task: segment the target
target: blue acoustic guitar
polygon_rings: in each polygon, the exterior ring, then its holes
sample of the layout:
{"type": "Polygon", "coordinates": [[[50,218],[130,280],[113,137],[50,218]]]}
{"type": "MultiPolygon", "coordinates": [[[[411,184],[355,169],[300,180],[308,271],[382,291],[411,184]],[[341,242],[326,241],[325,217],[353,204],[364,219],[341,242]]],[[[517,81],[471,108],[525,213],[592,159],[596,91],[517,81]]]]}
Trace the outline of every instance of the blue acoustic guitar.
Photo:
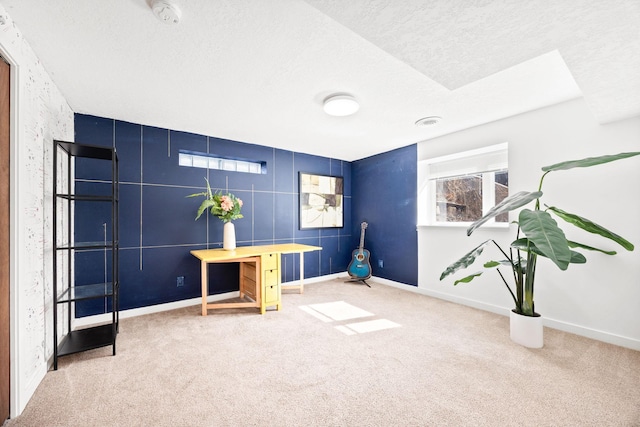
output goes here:
{"type": "Polygon", "coordinates": [[[361,222],[361,231],[360,244],[359,248],[354,250],[352,254],[352,259],[348,267],[348,273],[351,278],[351,281],[361,281],[370,287],[370,286],[365,280],[371,278],[370,252],[364,248],[364,243],[365,231],[368,226],[367,222],[361,222]]]}

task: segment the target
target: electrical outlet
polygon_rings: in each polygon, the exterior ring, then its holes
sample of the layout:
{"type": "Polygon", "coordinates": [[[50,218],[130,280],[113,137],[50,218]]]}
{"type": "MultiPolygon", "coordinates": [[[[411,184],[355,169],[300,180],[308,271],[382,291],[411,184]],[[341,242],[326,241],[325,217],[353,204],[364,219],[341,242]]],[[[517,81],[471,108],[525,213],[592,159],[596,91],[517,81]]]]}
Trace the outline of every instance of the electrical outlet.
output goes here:
{"type": "Polygon", "coordinates": [[[384,268],[384,263],[382,259],[379,259],[378,262],[378,267],[380,268],[384,268]]]}
{"type": "Polygon", "coordinates": [[[176,282],[177,287],[181,287],[184,286],[184,276],[178,276],[176,282]]]}

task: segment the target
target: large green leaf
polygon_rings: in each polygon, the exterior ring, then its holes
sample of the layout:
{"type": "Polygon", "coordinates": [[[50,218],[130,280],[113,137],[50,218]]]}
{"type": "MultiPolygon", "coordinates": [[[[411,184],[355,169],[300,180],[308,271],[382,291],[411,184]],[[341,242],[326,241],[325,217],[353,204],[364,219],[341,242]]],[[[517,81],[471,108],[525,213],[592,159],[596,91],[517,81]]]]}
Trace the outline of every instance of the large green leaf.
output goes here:
{"type": "Polygon", "coordinates": [[[458,284],[459,283],[467,283],[471,282],[474,278],[479,276],[482,275],[482,272],[478,272],[473,274],[457,280],[454,282],[454,286],[458,284]]]}
{"type": "Polygon", "coordinates": [[[581,253],[574,251],[569,251],[571,252],[571,256],[570,263],[575,264],[582,264],[586,263],[586,259],[581,253]]]}
{"type": "Polygon", "coordinates": [[[546,256],[542,252],[538,250],[534,243],[529,240],[529,239],[525,237],[516,240],[509,245],[515,249],[516,249],[528,252],[530,251],[538,255],[546,256]]]}
{"type": "Polygon", "coordinates": [[[596,251],[609,255],[615,255],[618,253],[615,251],[609,251],[593,247],[576,242],[570,241],[568,241],[570,249],[571,248],[580,248],[592,251],[596,251]]]}
{"type": "Polygon", "coordinates": [[[528,209],[520,211],[519,222],[521,230],[544,256],[550,259],[562,270],[566,270],[571,259],[571,252],[569,248],[568,243],[563,231],[558,227],[556,222],[549,213],[538,210],[533,211],[528,209]]]}
{"type": "Polygon", "coordinates": [[[504,199],[488,211],[487,214],[472,224],[467,230],[467,235],[470,236],[473,232],[473,231],[492,218],[498,215],[521,207],[542,196],[543,193],[539,191],[535,192],[531,192],[521,191],[504,199]]]}
{"type": "Polygon", "coordinates": [[[204,200],[198,209],[197,213],[196,220],[201,216],[206,209],[210,207],[215,205],[215,201],[213,200],[205,199],[207,200],[204,200]]]}
{"type": "Polygon", "coordinates": [[[542,170],[546,172],[551,171],[566,170],[578,167],[588,167],[606,163],[639,155],[640,155],[640,152],[629,152],[625,153],[620,153],[616,155],[607,155],[596,157],[592,157],[579,160],[575,160],[567,161],[543,167],[542,170]]]}
{"type": "MultiPolygon", "coordinates": [[[[483,266],[483,267],[488,268],[493,268],[502,265],[502,262],[496,261],[487,261],[483,266]]],[[[507,262],[510,266],[510,264],[507,260],[507,262]]]]}
{"type": "Polygon", "coordinates": [[[199,192],[201,193],[196,193],[185,196],[185,197],[189,198],[201,196],[207,196],[207,193],[205,192],[199,192]]]}
{"type": "Polygon", "coordinates": [[[446,268],[444,272],[440,275],[440,280],[442,280],[449,275],[459,270],[467,267],[473,263],[477,257],[481,254],[485,247],[492,240],[490,239],[482,243],[458,260],[446,268]]]}
{"type": "MultiPolygon", "coordinates": [[[[547,257],[544,253],[537,248],[534,243],[530,241],[526,238],[521,238],[511,243],[511,247],[527,252],[531,252],[536,254],[540,256],[547,257]]],[[[583,255],[578,252],[574,251],[570,251],[571,254],[570,263],[586,263],[586,259],[583,255]]],[[[574,244],[577,246],[572,246],[572,242],[568,242],[570,247],[581,247],[586,249],[590,248],[584,245],[574,244]]],[[[599,249],[591,248],[594,250],[598,250],[599,249]]]]}
{"type": "Polygon", "coordinates": [[[634,245],[622,237],[593,222],[590,220],[580,216],[567,212],[555,207],[548,207],[546,208],[567,222],[572,224],[590,233],[597,234],[614,241],[629,251],[634,251],[634,245]]]}

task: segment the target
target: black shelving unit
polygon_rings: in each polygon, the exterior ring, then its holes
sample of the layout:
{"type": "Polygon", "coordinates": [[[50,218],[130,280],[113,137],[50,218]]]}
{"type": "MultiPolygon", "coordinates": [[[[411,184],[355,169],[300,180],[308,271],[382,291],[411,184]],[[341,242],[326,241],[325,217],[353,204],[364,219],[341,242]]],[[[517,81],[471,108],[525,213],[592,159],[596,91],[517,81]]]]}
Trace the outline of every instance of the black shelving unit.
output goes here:
{"type": "Polygon", "coordinates": [[[119,197],[118,160],[115,148],[97,146],[64,141],[54,140],[53,160],[54,164],[53,181],[54,196],[53,209],[53,277],[54,313],[54,370],[58,368],[58,358],[67,355],[101,347],[112,346],[113,355],[116,355],[116,340],[119,322],[118,298],[119,294],[118,239],[118,201],[119,197]],[[73,226],[75,217],[75,206],[78,202],[107,204],[110,209],[110,224],[104,223],[105,236],[103,242],[75,242],[73,234],[73,226]],[[110,179],[106,180],[100,177],[101,184],[107,184],[111,190],[106,194],[75,194],[73,172],[76,158],[84,158],[107,162],[111,170],[110,179]],[[104,262],[105,278],[101,283],[77,283],[74,273],[76,265],[75,254],[81,251],[97,251],[104,250],[104,262]],[[83,329],[73,330],[73,321],[76,302],[102,298],[107,311],[111,314],[109,323],[83,329]],[[107,272],[107,257],[110,258],[110,278],[107,272]],[[110,237],[106,235],[107,225],[111,228],[110,237]],[[64,311],[61,317],[59,310],[64,311]],[[63,227],[58,225],[64,221],[63,227]]]}

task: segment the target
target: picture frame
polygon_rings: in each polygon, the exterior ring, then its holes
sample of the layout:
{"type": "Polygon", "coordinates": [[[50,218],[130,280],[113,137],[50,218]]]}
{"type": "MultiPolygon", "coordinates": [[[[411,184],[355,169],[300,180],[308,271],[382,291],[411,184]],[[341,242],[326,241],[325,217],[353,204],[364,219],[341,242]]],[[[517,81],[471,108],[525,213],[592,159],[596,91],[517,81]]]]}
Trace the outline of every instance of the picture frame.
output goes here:
{"type": "Polygon", "coordinates": [[[344,228],[344,178],[340,176],[325,175],[299,172],[299,230],[334,228],[344,228]]]}

